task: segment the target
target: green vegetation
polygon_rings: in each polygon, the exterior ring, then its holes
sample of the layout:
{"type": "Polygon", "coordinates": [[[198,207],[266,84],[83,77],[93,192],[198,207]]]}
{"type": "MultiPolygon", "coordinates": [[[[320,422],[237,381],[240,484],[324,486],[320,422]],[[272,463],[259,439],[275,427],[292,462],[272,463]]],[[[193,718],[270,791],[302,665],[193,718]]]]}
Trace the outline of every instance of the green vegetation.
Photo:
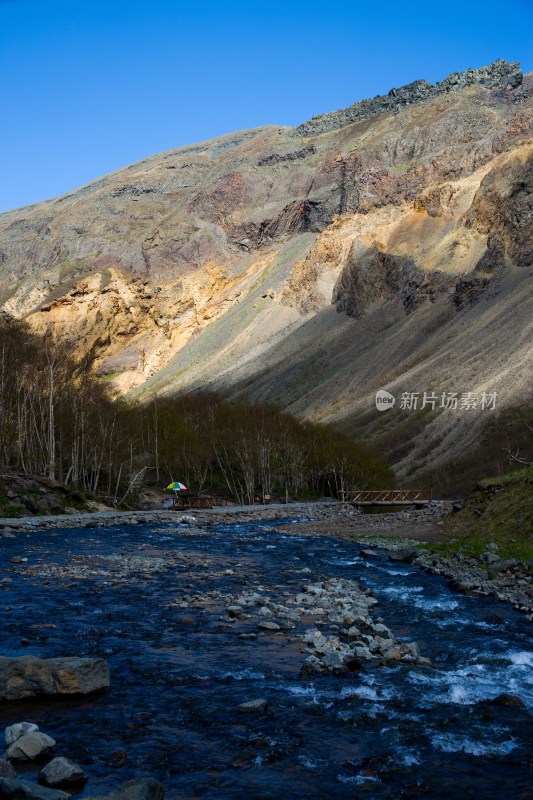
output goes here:
{"type": "Polygon", "coordinates": [[[417,165],[413,162],[399,162],[390,167],[390,172],[396,175],[400,175],[404,174],[417,165]]]}
{"type": "Polygon", "coordinates": [[[7,517],[23,516],[29,513],[39,516],[62,513],[67,509],[84,510],[89,510],[84,494],[77,489],[73,488],[69,489],[61,484],[41,476],[26,476],[22,473],[4,467],[0,477],[0,517],[7,517]]]}
{"type": "Polygon", "coordinates": [[[496,478],[491,478],[481,481],[465,500],[462,510],[450,520],[451,524],[447,532],[453,537],[453,541],[440,545],[433,545],[433,549],[446,552],[462,551],[474,555],[479,555],[485,550],[487,543],[494,542],[499,546],[499,555],[505,558],[516,558],[527,561],[533,559],[533,467],[525,467],[496,478]]]}
{"type": "Polygon", "coordinates": [[[155,398],[145,404],[112,400],[106,383],[94,377],[88,361],[75,361],[64,346],[56,344],[50,336],[38,337],[25,323],[0,317],[0,466],[27,475],[41,476],[80,489],[89,496],[97,495],[116,505],[129,503],[148,468],[162,486],[170,480],[184,480],[195,492],[213,488],[243,503],[253,502],[258,494],[307,497],[330,496],[355,488],[380,488],[394,485],[394,474],[380,456],[328,427],[299,422],[274,406],[254,405],[244,401],[229,403],[212,394],[191,395],[173,399],[155,398]]]}
{"type": "Polygon", "coordinates": [[[102,375],[100,379],[104,382],[110,382],[122,374],[123,370],[116,370],[118,371],[113,371],[113,372],[102,375]]]}
{"type": "Polygon", "coordinates": [[[240,502],[253,502],[254,496],[261,493],[309,497],[325,495],[334,497],[340,492],[363,485],[370,487],[387,486],[393,483],[393,474],[380,457],[329,428],[300,422],[273,406],[257,405],[242,401],[229,404],[211,393],[163,400],[157,399],[135,409],[128,407],[137,417],[137,430],[143,431],[143,449],[152,453],[152,467],[175,479],[184,479],[199,491],[208,486],[224,490],[240,502]]]}

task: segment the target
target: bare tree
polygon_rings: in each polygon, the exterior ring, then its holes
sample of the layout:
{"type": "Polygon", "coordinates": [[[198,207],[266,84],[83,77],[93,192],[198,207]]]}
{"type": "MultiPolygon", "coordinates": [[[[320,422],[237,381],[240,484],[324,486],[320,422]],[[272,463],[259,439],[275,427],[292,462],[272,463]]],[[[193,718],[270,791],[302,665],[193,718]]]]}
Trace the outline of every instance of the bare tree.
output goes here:
{"type": "MultiPolygon", "coordinates": [[[[533,462],[523,458],[520,455],[520,448],[512,448],[508,439],[506,446],[502,449],[507,453],[508,459],[510,463],[515,463],[519,464],[523,466],[533,466],[533,462]]],[[[524,423],[525,427],[533,434],[533,429],[528,423],[524,423]]]]}

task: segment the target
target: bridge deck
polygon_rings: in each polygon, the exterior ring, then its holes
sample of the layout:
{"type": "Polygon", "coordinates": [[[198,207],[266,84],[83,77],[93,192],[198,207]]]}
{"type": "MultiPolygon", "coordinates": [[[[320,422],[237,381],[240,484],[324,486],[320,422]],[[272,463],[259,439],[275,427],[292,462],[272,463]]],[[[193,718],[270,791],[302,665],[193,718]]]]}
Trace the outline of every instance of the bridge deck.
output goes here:
{"type": "Polygon", "coordinates": [[[345,492],[342,498],[344,502],[360,506],[390,506],[427,505],[432,499],[432,494],[431,490],[382,490],[378,491],[364,490],[357,491],[345,492]]]}
{"type": "Polygon", "coordinates": [[[363,506],[403,506],[422,505],[426,505],[431,501],[427,500],[402,500],[400,501],[346,501],[352,504],[363,506]]]}

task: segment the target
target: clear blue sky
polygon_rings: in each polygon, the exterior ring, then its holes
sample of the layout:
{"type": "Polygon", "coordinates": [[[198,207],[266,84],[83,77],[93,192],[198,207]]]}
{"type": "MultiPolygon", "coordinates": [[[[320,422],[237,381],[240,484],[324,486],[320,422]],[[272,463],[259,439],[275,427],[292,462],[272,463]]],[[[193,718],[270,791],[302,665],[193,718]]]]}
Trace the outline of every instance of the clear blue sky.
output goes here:
{"type": "Polygon", "coordinates": [[[522,62],[524,71],[533,71],[533,1],[529,0],[446,2],[375,2],[263,0],[184,3],[159,0],[0,0],[0,150],[1,156],[0,211],[59,195],[148,155],[236,130],[267,124],[297,124],[318,113],[336,109],[419,78],[436,81],[453,71],[487,64],[499,57],[522,62]]]}

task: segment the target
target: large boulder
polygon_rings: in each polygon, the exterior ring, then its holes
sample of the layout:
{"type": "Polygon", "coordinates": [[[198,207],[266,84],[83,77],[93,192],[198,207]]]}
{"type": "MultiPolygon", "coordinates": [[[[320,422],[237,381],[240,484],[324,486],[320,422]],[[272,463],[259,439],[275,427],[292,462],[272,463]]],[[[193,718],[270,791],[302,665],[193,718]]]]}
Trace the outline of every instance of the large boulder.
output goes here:
{"type": "Polygon", "coordinates": [[[505,572],[510,570],[514,570],[519,564],[518,560],[512,559],[501,560],[496,557],[496,561],[490,564],[488,571],[489,577],[494,577],[501,572],[505,572]]]}
{"type": "Polygon", "coordinates": [[[5,757],[11,760],[33,760],[46,753],[57,744],[55,740],[40,731],[30,731],[19,738],[6,750],[5,757]]]}
{"type": "Polygon", "coordinates": [[[39,730],[39,728],[36,724],[28,722],[20,722],[7,727],[5,730],[5,742],[7,747],[13,744],[16,740],[29,733],[34,732],[39,730]]]}
{"type": "Polygon", "coordinates": [[[81,767],[67,758],[61,757],[56,757],[45,766],[41,771],[39,775],[39,782],[51,787],[54,787],[69,783],[69,784],[86,782],[87,778],[81,767]]]}
{"type": "Polygon", "coordinates": [[[106,660],[99,658],[87,658],[73,657],[42,659],[31,656],[18,657],[0,657],[0,701],[10,701],[39,696],[68,695],[85,695],[109,688],[109,670],[106,660]]]}
{"type": "Polygon", "coordinates": [[[134,779],[124,784],[116,790],[105,796],[89,797],[85,800],[164,800],[165,794],[165,790],[162,784],[153,779],[134,779]]]}
{"type": "Polygon", "coordinates": [[[62,791],[46,788],[26,781],[0,777],[0,797],[3,800],[70,800],[71,795],[62,791]]]}

